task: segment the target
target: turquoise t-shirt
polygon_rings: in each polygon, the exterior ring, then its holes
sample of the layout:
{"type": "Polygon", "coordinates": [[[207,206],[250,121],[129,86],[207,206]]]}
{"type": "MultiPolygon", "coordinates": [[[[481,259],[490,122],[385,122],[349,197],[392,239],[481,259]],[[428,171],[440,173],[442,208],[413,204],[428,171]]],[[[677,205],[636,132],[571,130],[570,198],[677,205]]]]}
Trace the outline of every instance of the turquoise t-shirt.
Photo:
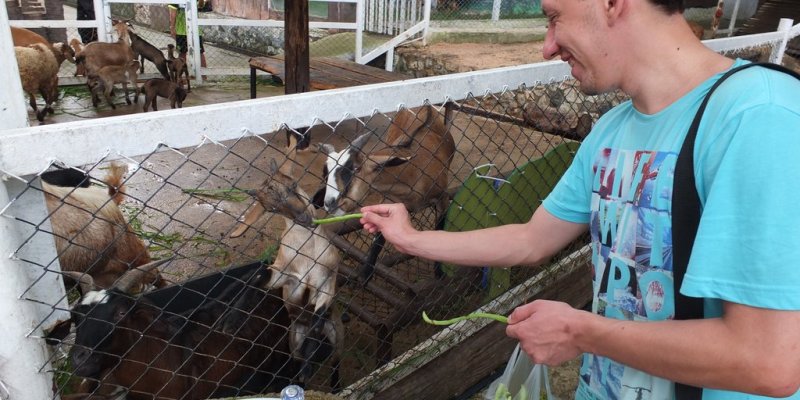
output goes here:
{"type": "MultiPolygon", "coordinates": [[[[755,66],[732,76],[713,93],[699,128],[694,155],[697,187],[704,210],[681,294],[705,298],[706,317],[720,316],[722,300],[756,307],[800,311],[800,214],[797,210],[800,183],[800,82],[788,75],[755,66]]],[[[698,107],[719,73],[655,115],[640,114],[629,100],[608,112],[598,122],[580,148],[572,164],[543,205],[552,215],[567,221],[589,224],[592,240],[593,274],[593,312],[612,318],[637,321],[673,319],[674,315],[674,292],[672,270],[671,200],[674,166],[684,138],[698,107]]],[[[674,384],[603,357],[584,354],[576,399],[674,399],[674,384]]],[[[703,399],[762,399],[757,396],[705,389],[703,399]]],[[[738,59],[734,67],[746,63],[738,59]]],[[[800,399],[797,392],[791,399],[800,399]]]]}

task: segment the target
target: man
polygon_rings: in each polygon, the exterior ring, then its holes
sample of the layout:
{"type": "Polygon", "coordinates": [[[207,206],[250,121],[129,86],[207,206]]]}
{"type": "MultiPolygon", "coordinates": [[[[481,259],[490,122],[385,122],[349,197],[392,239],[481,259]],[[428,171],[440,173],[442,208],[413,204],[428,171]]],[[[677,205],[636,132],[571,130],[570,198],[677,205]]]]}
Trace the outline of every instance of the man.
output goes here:
{"type": "MultiPolygon", "coordinates": [[[[176,42],[176,47],[179,53],[179,57],[185,62],[188,49],[186,31],[186,22],[185,9],[174,4],[168,5],[170,21],[170,33],[176,42]]],[[[201,67],[207,67],[206,62],[204,46],[203,42],[202,31],[198,31],[199,37],[200,54],[201,62],[201,67]]],[[[205,0],[198,0],[198,10],[205,8],[205,0]]]]}
{"type": "Polygon", "coordinates": [[[425,258],[464,265],[539,265],[588,229],[592,235],[594,296],[592,312],[577,310],[564,303],[538,300],[519,307],[510,315],[507,332],[536,363],[555,365],[583,354],[577,399],[674,399],[674,381],[703,388],[703,399],[752,399],[766,396],[800,398],[800,214],[795,210],[800,184],[800,101],[800,82],[787,75],[756,66],[734,74],[713,93],[699,128],[694,155],[697,187],[703,207],[702,218],[682,288],[673,288],[671,220],[672,176],[677,155],[692,119],[709,88],[727,69],[746,63],[718,55],[699,42],[683,19],[681,0],[542,0],[542,8],[550,21],[543,50],[546,59],[559,57],[568,63],[583,92],[591,95],[621,89],[632,98],[602,116],[582,145],[572,165],[529,222],[467,232],[415,231],[402,204],[362,207],[364,229],[380,233],[400,251],[425,258]],[[674,293],[679,289],[684,295],[703,298],[706,319],[674,320],[674,293]]]}
{"type": "MultiPolygon", "coordinates": [[[[94,2],[93,0],[77,0],[77,20],[95,20],[94,2]]],[[[79,35],[83,44],[87,44],[91,42],[97,41],[97,28],[78,28],[79,35]]]]}

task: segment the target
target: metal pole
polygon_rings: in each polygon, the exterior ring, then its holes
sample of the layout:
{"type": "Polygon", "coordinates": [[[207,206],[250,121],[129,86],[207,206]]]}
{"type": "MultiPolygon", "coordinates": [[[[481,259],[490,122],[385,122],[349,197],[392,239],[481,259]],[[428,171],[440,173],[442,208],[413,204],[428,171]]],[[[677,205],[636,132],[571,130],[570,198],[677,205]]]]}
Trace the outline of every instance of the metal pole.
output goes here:
{"type": "Polygon", "coordinates": [[[93,5],[95,12],[95,23],[97,30],[97,36],[98,40],[101,38],[107,38],[108,41],[108,34],[109,32],[107,27],[109,26],[111,14],[110,13],[110,7],[106,0],[93,0],[93,5]]]}
{"type": "Polygon", "coordinates": [[[7,12],[6,1],[0,3],[0,80],[6,82],[4,91],[6,95],[0,96],[0,132],[7,129],[28,127],[28,122],[27,107],[24,93],[22,89],[19,72],[12,40],[7,12]]]}
{"type": "Polygon", "coordinates": [[[738,14],[740,3],[741,0],[736,0],[733,11],[732,12],[729,24],[728,33],[728,37],[733,36],[733,35],[735,24],[738,14]]]}
{"type": "Polygon", "coordinates": [[[196,81],[196,85],[202,85],[202,80],[201,59],[199,38],[200,34],[198,22],[198,18],[197,2],[194,0],[187,0],[185,11],[187,32],[186,30],[188,51],[191,57],[192,63],[192,68],[196,81]]]}
{"type": "Polygon", "coordinates": [[[793,21],[792,19],[782,18],[779,23],[778,32],[784,32],[781,41],[774,47],[772,52],[770,56],[770,62],[778,64],[781,64],[783,59],[784,54],[789,38],[790,30],[792,27],[793,21]]]}
{"type": "Polygon", "coordinates": [[[502,0],[495,0],[493,1],[492,10],[492,15],[491,17],[492,21],[499,21],[501,8],[502,0]]]}
{"type": "Polygon", "coordinates": [[[427,41],[429,33],[430,20],[431,8],[431,0],[424,0],[424,6],[423,17],[424,25],[422,38],[423,45],[427,45],[427,41]]]}
{"type": "Polygon", "coordinates": [[[355,47],[354,61],[361,64],[363,53],[363,37],[365,25],[365,0],[358,0],[356,3],[356,24],[355,47]]]}

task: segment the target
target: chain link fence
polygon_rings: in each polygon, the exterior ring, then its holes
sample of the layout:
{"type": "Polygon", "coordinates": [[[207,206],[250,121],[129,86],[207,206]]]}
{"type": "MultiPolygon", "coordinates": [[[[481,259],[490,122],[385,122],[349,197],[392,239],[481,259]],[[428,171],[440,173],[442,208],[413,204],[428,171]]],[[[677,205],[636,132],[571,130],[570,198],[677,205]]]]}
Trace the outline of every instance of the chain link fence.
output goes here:
{"type": "Polygon", "coordinates": [[[345,222],[324,231],[308,223],[328,213],[314,207],[313,194],[336,187],[325,175],[340,160],[340,177],[350,177],[349,188],[364,184],[367,193],[348,192],[356,202],[341,211],[357,211],[356,205],[405,200],[413,210],[413,224],[421,229],[464,230],[526,220],[567,166],[585,129],[579,126],[582,115],[590,122],[621,99],[621,95],[582,96],[572,80],[469,97],[437,106],[424,106],[309,126],[286,126],[275,132],[245,136],[225,142],[206,141],[195,147],[164,149],[137,157],[104,157],[89,165],[74,166],[55,164],[29,182],[26,191],[43,192],[49,216],[43,221],[19,221],[34,226],[52,226],[33,235],[52,236],[59,256],[39,268],[43,277],[63,276],[72,315],[72,335],[51,334],[55,344],[52,360],[59,394],[89,393],[107,395],[120,391],[154,394],[160,398],[200,398],[275,392],[291,381],[304,383],[308,388],[328,392],[348,387],[441,330],[421,321],[421,312],[443,319],[471,312],[541,272],[535,268],[497,269],[458,267],[404,256],[387,245],[374,262],[369,256],[374,237],[345,222]],[[126,272],[131,267],[145,268],[154,260],[165,261],[147,273],[126,272]],[[377,171],[371,157],[390,157],[377,171]],[[369,277],[362,272],[368,261],[375,272],[369,277]],[[408,162],[401,157],[409,148],[416,149],[408,162]],[[436,159],[450,166],[437,172],[436,159]],[[442,187],[423,184],[435,179],[442,187]],[[323,260],[331,251],[336,261],[323,260]]]}
{"type": "MultiPolygon", "coordinates": [[[[7,242],[29,283],[17,296],[42,311],[30,333],[34,341],[48,340],[48,358],[35,368],[53,376],[54,397],[200,399],[276,392],[292,381],[319,392],[339,392],[342,398],[371,398],[427,360],[440,354],[477,325],[451,329],[424,324],[421,312],[441,320],[479,310],[505,314],[535,294],[533,287],[550,287],[569,293],[574,282],[564,278],[565,265],[582,272],[589,256],[583,237],[543,268],[488,268],[445,265],[403,255],[388,245],[381,248],[353,220],[317,227],[313,221],[335,211],[350,213],[367,204],[396,200],[408,204],[416,228],[458,231],[526,221],[569,164],[580,142],[600,115],[626,99],[620,92],[586,97],[561,62],[359,88],[248,101],[200,111],[192,108],[138,117],[136,125],[122,119],[38,127],[0,138],[4,173],[20,188],[0,213],[23,237],[7,242]],[[62,290],[39,296],[39,289],[53,283],[62,290]],[[25,148],[37,153],[35,158],[8,150],[25,148]]],[[[761,58],[770,54],[776,42],[734,43],[761,58]]],[[[731,46],[720,51],[737,55],[731,46]]]]}

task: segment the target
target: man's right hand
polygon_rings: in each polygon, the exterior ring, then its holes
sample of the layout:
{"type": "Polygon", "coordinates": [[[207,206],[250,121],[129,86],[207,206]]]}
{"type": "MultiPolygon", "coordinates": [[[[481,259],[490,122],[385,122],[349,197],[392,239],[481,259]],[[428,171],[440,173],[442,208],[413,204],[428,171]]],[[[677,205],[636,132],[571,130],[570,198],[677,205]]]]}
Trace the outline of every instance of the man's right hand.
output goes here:
{"type": "Polygon", "coordinates": [[[371,233],[381,233],[387,241],[391,243],[400,251],[408,254],[409,250],[410,237],[418,231],[411,225],[408,211],[402,203],[396,203],[394,204],[382,204],[367,206],[360,209],[363,215],[360,220],[365,230],[371,233]]]}

